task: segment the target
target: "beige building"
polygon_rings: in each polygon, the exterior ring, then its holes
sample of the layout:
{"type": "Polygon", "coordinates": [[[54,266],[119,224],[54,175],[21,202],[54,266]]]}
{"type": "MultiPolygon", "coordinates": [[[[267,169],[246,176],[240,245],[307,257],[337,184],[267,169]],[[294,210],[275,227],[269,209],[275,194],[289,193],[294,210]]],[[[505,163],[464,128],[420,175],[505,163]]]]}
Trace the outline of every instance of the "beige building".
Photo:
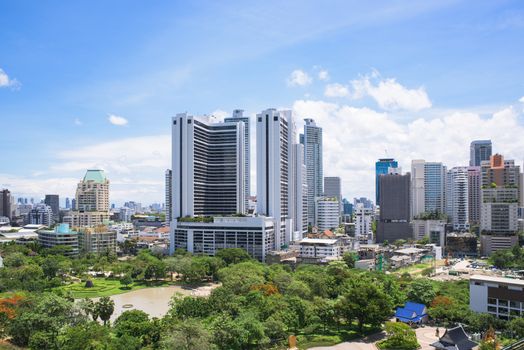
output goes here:
{"type": "Polygon", "coordinates": [[[106,226],[98,226],[94,228],[85,228],[80,230],[78,236],[78,243],[80,251],[84,253],[104,253],[108,251],[115,252],[117,244],[117,233],[114,231],[109,231],[106,226]]]}
{"type": "Polygon", "coordinates": [[[79,182],[76,193],[76,209],[71,213],[70,224],[74,227],[93,227],[102,224],[108,220],[110,215],[109,210],[109,180],[107,179],[103,170],[92,169],[87,171],[83,179],[79,182]]]}

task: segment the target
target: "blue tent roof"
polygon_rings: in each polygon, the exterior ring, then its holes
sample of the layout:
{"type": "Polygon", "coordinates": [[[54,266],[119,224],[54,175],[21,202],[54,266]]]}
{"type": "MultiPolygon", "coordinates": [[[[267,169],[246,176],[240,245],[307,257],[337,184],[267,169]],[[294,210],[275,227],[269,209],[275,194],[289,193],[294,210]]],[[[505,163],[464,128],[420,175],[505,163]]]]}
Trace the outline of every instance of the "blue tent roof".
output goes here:
{"type": "Polygon", "coordinates": [[[415,312],[418,315],[425,314],[426,312],[426,305],[409,301],[405,303],[405,309],[411,310],[415,312]]]}

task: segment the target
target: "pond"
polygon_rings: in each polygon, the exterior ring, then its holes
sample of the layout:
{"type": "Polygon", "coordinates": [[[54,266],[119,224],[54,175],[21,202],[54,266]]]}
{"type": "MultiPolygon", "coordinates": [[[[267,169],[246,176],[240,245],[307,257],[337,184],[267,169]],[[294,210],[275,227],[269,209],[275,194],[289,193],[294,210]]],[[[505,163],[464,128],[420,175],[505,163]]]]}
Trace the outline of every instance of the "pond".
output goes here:
{"type": "MultiPolygon", "coordinates": [[[[172,286],[145,288],[133,291],[127,293],[114,295],[110,297],[115,302],[115,309],[110,321],[112,322],[121,314],[125,311],[130,310],[141,310],[147,313],[152,317],[163,317],[169,309],[169,302],[172,296],[179,292],[184,295],[203,296],[209,296],[212,290],[218,286],[217,284],[210,284],[195,288],[179,286],[172,286]]],[[[98,301],[98,298],[93,299],[98,301]]]]}

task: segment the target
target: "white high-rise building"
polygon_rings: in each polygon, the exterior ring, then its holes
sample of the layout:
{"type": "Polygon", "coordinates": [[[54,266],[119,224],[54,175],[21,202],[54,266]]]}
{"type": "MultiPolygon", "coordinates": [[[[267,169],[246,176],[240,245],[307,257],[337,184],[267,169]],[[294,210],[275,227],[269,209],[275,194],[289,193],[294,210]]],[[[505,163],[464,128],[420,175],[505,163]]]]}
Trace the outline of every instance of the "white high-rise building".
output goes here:
{"type": "Polygon", "coordinates": [[[360,239],[363,237],[368,240],[372,240],[372,230],[373,212],[373,208],[365,207],[362,203],[358,203],[354,208],[355,218],[355,238],[360,239]]]}
{"type": "Polygon", "coordinates": [[[469,214],[468,167],[454,167],[448,171],[447,176],[447,195],[446,193],[447,208],[446,212],[451,219],[453,225],[453,229],[461,231],[469,229],[469,214]]]}
{"type": "Polygon", "coordinates": [[[257,115],[257,214],[273,217],[275,221],[275,246],[276,250],[292,241],[293,224],[292,216],[293,212],[292,207],[295,202],[293,187],[293,173],[290,168],[294,165],[293,156],[293,146],[295,142],[295,126],[291,111],[278,111],[274,109],[267,109],[257,115]]]}
{"type": "Polygon", "coordinates": [[[301,137],[301,141],[304,145],[305,151],[305,161],[307,172],[308,198],[308,223],[316,226],[315,209],[315,198],[323,195],[323,180],[322,133],[322,128],[317,126],[314,120],[309,118],[305,120],[304,133],[301,137]]]}
{"type": "Polygon", "coordinates": [[[172,173],[171,169],[167,169],[165,172],[165,206],[166,222],[169,223],[171,222],[172,208],[172,173]]]}
{"type": "Polygon", "coordinates": [[[237,213],[247,213],[247,204],[245,186],[246,182],[245,153],[244,123],[240,121],[236,122],[220,123],[211,122],[208,117],[198,117],[182,113],[172,117],[172,220],[181,217],[230,215],[237,213]]]}
{"type": "Polygon", "coordinates": [[[228,117],[224,119],[224,123],[233,122],[243,122],[244,130],[244,161],[245,173],[246,175],[244,179],[245,183],[244,187],[246,204],[245,205],[246,211],[249,206],[248,202],[250,195],[250,187],[251,185],[250,180],[251,166],[250,157],[251,159],[250,150],[251,150],[250,143],[250,120],[249,116],[244,116],[244,110],[240,109],[235,109],[233,112],[232,117],[228,117]]]}
{"type": "Polygon", "coordinates": [[[320,233],[326,230],[333,230],[337,228],[340,222],[340,203],[336,197],[316,197],[316,207],[317,226],[320,233]]]}
{"type": "Polygon", "coordinates": [[[445,197],[446,191],[446,168],[441,162],[427,162],[424,160],[413,160],[411,168],[411,217],[413,218],[425,212],[433,212],[444,213],[446,210],[446,201],[445,197]]]}
{"type": "Polygon", "coordinates": [[[307,194],[307,184],[306,167],[304,161],[304,146],[301,144],[295,144],[293,147],[293,165],[292,169],[293,175],[293,193],[292,197],[295,199],[291,206],[293,222],[293,242],[302,239],[307,233],[308,224],[307,217],[307,194]]]}

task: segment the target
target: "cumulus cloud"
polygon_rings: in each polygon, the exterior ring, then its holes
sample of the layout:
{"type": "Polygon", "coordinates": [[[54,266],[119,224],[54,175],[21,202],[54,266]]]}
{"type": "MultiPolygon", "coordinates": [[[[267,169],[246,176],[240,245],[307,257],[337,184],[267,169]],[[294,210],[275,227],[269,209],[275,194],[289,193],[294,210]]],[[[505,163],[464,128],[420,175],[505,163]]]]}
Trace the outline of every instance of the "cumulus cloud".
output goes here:
{"type": "Polygon", "coordinates": [[[108,121],[112,124],[118,126],[124,126],[128,124],[128,120],[126,118],[112,114],[111,113],[108,117],[108,121]]]}
{"type": "Polygon", "coordinates": [[[519,102],[524,103],[524,96],[520,98],[519,101],[519,102]]]}
{"type": "Polygon", "coordinates": [[[19,88],[21,84],[15,79],[11,79],[4,70],[0,68],[0,88],[4,87],[19,88]]]}
{"type": "Polygon", "coordinates": [[[417,111],[430,108],[432,104],[426,92],[424,87],[419,87],[415,89],[410,89],[405,87],[399,83],[394,78],[382,79],[378,71],[374,71],[371,75],[365,75],[351,82],[353,90],[353,99],[359,99],[368,96],[374,99],[381,108],[388,111],[398,110],[417,111]]]}
{"type": "Polygon", "coordinates": [[[333,83],[335,84],[328,84],[325,89],[324,94],[327,97],[346,97],[350,95],[350,90],[349,92],[348,86],[337,83],[333,83]]]}
{"type": "Polygon", "coordinates": [[[78,126],[79,126],[83,125],[82,121],[78,118],[75,118],[74,120],[74,124],[78,126]]]}
{"type": "Polygon", "coordinates": [[[323,142],[324,170],[326,176],[340,176],[343,181],[343,193],[350,198],[363,195],[374,198],[374,165],[377,159],[387,155],[396,158],[405,172],[410,171],[411,159],[425,159],[429,161],[442,161],[449,167],[467,165],[469,160],[469,144],[473,139],[492,139],[494,146],[494,151],[502,154],[508,159],[514,159],[521,164],[521,151],[524,147],[524,140],[520,136],[524,131],[524,127],[519,121],[519,115],[513,107],[504,108],[486,117],[467,111],[459,111],[439,113],[432,113],[432,117],[418,118],[409,122],[400,122],[388,112],[379,112],[369,108],[359,108],[348,105],[315,100],[297,100],[292,107],[298,120],[311,116],[323,129],[323,142]],[[503,133],[494,133],[493,130],[507,130],[503,133]]]}
{"type": "Polygon", "coordinates": [[[288,78],[287,81],[288,86],[304,86],[308,85],[312,83],[312,78],[305,72],[303,70],[297,69],[292,72],[288,78]]]}
{"type": "Polygon", "coordinates": [[[321,69],[318,73],[318,79],[322,81],[328,81],[330,77],[328,71],[324,69],[321,69]]]}

